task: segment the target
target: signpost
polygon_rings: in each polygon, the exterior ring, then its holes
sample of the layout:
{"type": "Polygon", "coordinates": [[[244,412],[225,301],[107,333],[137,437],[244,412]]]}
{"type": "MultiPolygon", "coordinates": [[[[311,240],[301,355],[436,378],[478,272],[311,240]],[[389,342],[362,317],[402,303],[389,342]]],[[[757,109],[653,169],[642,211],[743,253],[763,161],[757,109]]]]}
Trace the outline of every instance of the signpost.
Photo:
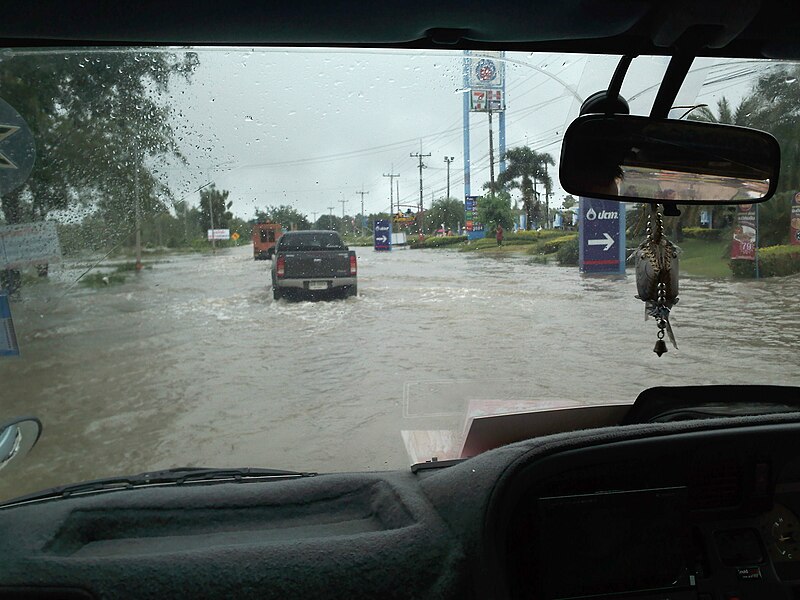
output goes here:
{"type": "Polygon", "coordinates": [[[11,315],[8,296],[4,294],[0,294],[0,356],[15,356],[19,355],[19,349],[11,315]]]}
{"type": "Polygon", "coordinates": [[[19,269],[23,267],[50,263],[61,260],[61,253],[55,221],[47,221],[30,223],[0,226],[0,269],[19,269]]]}
{"type": "Polygon", "coordinates": [[[467,232],[468,239],[472,240],[485,237],[484,225],[478,222],[478,209],[480,197],[478,196],[467,196],[465,199],[465,228],[467,232]]]}
{"type": "Polygon", "coordinates": [[[626,246],[624,205],[619,202],[581,197],[579,201],[579,257],[580,271],[584,273],[613,274],[625,274],[625,256],[626,246]]]}
{"type": "Polygon", "coordinates": [[[391,237],[391,229],[389,220],[376,220],[374,224],[374,250],[379,251],[390,251],[392,242],[391,237]]]}
{"type": "Polygon", "coordinates": [[[34,138],[27,124],[12,106],[0,99],[0,197],[16,189],[26,181],[34,165],[36,154],[34,138]]]}
{"type": "Polygon", "coordinates": [[[795,245],[800,245],[800,191],[793,196],[790,215],[790,244],[795,245]]]}
{"type": "Polygon", "coordinates": [[[754,205],[750,204],[738,205],[737,218],[733,233],[733,239],[731,249],[731,259],[755,260],[757,232],[756,212],[754,205]]]}
{"type": "Polygon", "coordinates": [[[230,235],[230,229],[208,229],[207,232],[208,240],[229,240],[231,236],[230,235]]]}

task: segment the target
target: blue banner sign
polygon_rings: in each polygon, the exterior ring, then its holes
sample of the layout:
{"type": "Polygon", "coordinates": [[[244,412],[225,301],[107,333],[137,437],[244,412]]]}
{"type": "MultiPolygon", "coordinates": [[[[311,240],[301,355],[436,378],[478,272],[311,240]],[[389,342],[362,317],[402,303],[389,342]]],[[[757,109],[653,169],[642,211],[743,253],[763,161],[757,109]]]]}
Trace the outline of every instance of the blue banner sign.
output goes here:
{"type": "Polygon", "coordinates": [[[479,196],[465,196],[465,228],[469,240],[476,239],[485,237],[484,225],[478,222],[478,208],[481,197],[479,196]]]}
{"type": "Polygon", "coordinates": [[[579,249],[580,271],[586,273],[625,274],[626,245],[625,226],[625,205],[619,202],[581,197],[579,201],[579,249]]]}
{"type": "Polygon", "coordinates": [[[376,220],[374,224],[374,250],[379,251],[387,251],[391,250],[391,229],[389,220],[376,220]]]}
{"type": "Polygon", "coordinates": [[[0,294],[0,356],[15,356],[19,355],[19,349],[11,315],[8,295],[0,294]]]}

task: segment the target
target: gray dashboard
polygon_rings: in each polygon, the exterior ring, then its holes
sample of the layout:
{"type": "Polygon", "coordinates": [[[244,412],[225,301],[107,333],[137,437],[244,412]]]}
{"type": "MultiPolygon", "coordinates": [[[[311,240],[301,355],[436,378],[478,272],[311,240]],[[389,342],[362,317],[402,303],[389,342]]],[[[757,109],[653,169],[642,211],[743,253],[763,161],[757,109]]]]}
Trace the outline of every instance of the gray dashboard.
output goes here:
{"type": "MultiPolygon", "coordinates": [[[[702,570],[688,560],[686,580],[667,592],[641,589],[641,582],[622,582],[617,570],[610,584],[599,582],[600,597],[661,598],[723,598],[734,591],[748,598],[792,598],[800,587],[800,556],[788,558],[778,550],[771,529],[777,507],[787,519],[800,510],[799,414],[625,426],[556,435],[505,446],[450,467],[379,473],[333,474],[298,480],[141,488],[0,508],[0,599],[48,596],[52,598],[249,597],[269,598],[374,597],[397,598],[567,598],[584,588],[558,585],[558,574],[578,574],[571,561],[593,556],[590,542],[578,556],[556,536],[566,530],[570,540],[598,540],[591,523],[572,529],[542,523],[541,499],[573,498],[555,503],[555,516],[582,506],[578,514],[626,514],[631,505],[646,512],[636,520],[662,522],[650,539],[661,545],[673,526],[691,528],[691,539],[700,539],[702,570]],[[745,559],[721,558],[719,531],[746,531],[742,547],[760,547],[760,554],[745,559]],[[744,567],[758,567],[759,578],[741,579],[744,567]],[[670,497],[659,496],[659,489],[679,490],[670,497]],[[674,511],[657,508],[684,502],[674,511]],[[720,505],[714,494],[730,494],[720,505]],[[591,513],[598,506],[612,513],[591,513]]],[[[614,541],[615,554],[625,556],[624,535],[614,541]]],[[[725,546],[738,543],[735,533],[723,538],[725,546]]]]}

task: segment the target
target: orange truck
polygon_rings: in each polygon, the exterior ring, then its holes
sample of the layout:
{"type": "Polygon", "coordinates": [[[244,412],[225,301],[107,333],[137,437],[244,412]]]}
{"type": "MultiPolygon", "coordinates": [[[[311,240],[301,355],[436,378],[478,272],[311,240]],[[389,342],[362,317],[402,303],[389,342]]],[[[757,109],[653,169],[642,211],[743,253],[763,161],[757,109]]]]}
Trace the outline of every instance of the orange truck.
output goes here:
{"type": "Polygon", "coordinates": [[[270,260],[274,253],[276,244],[282,233],[282,228],[280,224],[269,222],[259,222],[253,226],[252,238],[253,244],[254,260],[270,260]]]}

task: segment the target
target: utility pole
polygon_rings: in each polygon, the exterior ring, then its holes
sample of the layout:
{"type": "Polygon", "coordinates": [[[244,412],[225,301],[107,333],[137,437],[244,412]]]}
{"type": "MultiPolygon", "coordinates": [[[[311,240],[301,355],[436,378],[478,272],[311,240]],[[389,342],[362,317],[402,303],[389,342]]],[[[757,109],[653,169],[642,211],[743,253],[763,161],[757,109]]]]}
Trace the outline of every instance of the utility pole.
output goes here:
{"type": "Polygon", "coordinates": [[[490,108],[488,112],[489,128],[489,149],[490,169],[491,195],[494,196],[495,188],[495,179],[494,160],[493,137],[493,124],[492,111],[490,108]]]}
{"type": "Polygon", "coordinates": [[[551,226],[549,206],[549,190],[547,186],[548,168],[547,162],[544,163],[545,171],[545,193],[546,215],[546,228],[548,229],[552,228],[551,226]]]}
{"type": "Polygon", "coordinates": [[[136,272],[141,271],[143,266],[141,260],[141,211],[139,193],[139,188],[138,165],[136,165],[134,175],[135,212],[136,229],[135,233],[136,253],[136,259],[135,268],[136,272]]]}
{"type": "Polygon", "coordinates": [[[361,195],[361,223],[359,229],[363,236],[363,232],[364,226],[363,228],[364,218],[364,195],[368,195],[369,193],[368,191],[364,192],[362,184],[362,190],[354,192],[361,195]]]}
{"type": "Polygon", "coordinates": [[[424,224],[423,217],[423,183],[422,170],[427,167],[423,162],[423,157],[430,157],[431,153],[423,154],[420,148],[420,152],[416,153],[410,153],[410,157],[414,158],[418,158],[419,170],[419,200],[418,223],[419,231],[424,234],[423,229],[424,224]]]}
{"type": "MultiPolygon", "coordinates": [[[[390,218],[394,214],[393,189],[394,178],[399,178],[399,174],[395,174],[391,172],[388,174],[383,173],[383,177],[390,178],[390,212],[389,210],[390,218]]],[[[399,192],[398,194],[398,202],[399,200],[399,192]]],[[[392,166],[392,170],[393,172],[393,164],[392,166]]],[[[399,181],[398,184],[399,187],[399,181]]]]}
{"type": "Polygon", "coordinates": [[[316,216],[318,213],[314,211],[312,211],[313,218],[312,227],[316,225],[317,220],[316,216]]]}
{"type": "Polygon", "coordinates": [[[447,194],[446,198],[449,199],[450,197],[450,163],[455,159],[451,155],[450,157],[446,156],[443,158],[447,165],[447,194]]]}
{"type": "Polygon", "coordinates": [[[328,208],[330,212],[329,225],[329,229],[333,231],[333,211],[335,207],[334,206],[330,206],[326,208],[328,208]]]}
{"type": "Polygon", "coordinates": [[[338,201],[342,204],[342,212],[343,230],[343,234],[345,230],[346,232],[345,215],[345,204],[349,201],[343,198],[338,201]]]}

